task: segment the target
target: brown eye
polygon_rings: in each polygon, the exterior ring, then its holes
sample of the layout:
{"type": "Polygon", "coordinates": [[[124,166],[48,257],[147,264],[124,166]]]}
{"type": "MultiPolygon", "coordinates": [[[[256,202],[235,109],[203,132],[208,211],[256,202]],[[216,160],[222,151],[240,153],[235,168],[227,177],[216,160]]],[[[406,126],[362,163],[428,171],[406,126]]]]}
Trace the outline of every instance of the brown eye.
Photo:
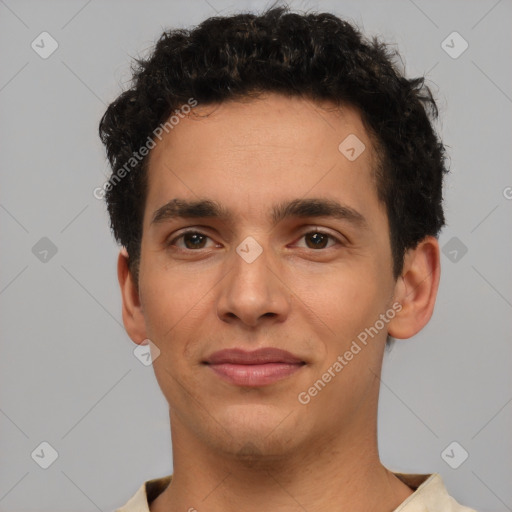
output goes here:
{"type": "Polygon", "coordinates": [[[201,249],[205,248],[205,243],[209,238],[208,236],[200,232],[196,231],[188,231],[181,234],[170,241],[165,245],[169,246],[176,246],[177,249],[184,250],[194,250],[201,249]],[[175,244],[182,239],[184,245],[180,246],[175,244]]]}
{"type": "Polygon", "coordinates": [[[330,234],[319,230],[315,230],[302,234],[301,239],[306,239],[306,248],[315,250],[321,249],[325,249],[331,247],[337,243],[342,243],[336,238],[330,234]],[[336,242],[328,247],[329,240],[336,242]]]}
{"type": "Polygon", "coordinates": [[[186,248],[189,249],[203,248],[204,243],[207,237],[199,233],[187,233],[182,235],[186,248]]]}
{"type": "Polygon", "coordinates": [[[305,235],[305,239],[311,241],[311,244],[307,244],[309,248],[319,249],[325,248],[330,237],[323,233],[317,232],[313,232],[305,235]]]}

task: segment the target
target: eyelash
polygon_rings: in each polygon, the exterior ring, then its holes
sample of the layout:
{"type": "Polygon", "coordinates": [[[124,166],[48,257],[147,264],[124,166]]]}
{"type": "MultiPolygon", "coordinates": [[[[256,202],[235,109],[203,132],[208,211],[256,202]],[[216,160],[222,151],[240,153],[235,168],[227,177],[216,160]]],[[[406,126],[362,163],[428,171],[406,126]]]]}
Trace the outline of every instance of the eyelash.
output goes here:
{"type": "MultiPolygon", "coordinates": [[[[165,243],[166,247],[170,248],[173,247],[175,251],[188,252],[200,252],[203,248],[195,250],[191,249],[185,249],[174,246],[175,242],[182,238],[188,234],[195,234],[203,236],[210,239],[212,238],[200,231],[192,229],[183,232],[179,235],[175,237],[171,240],[165,243]]],[[[318,229],[316,229],[303,233],[300,237],[300,239],[308,235],[313,234],[320,234],[325,236],[335,241],[340,245],[344,245],[340,239],[329,233],[318,229]]],[[[333,247],[333,246],[329,247],[323,248],[317,250],[309,249],[316,252],[318,252],[322,250],[326,250],[333,247]]]]}

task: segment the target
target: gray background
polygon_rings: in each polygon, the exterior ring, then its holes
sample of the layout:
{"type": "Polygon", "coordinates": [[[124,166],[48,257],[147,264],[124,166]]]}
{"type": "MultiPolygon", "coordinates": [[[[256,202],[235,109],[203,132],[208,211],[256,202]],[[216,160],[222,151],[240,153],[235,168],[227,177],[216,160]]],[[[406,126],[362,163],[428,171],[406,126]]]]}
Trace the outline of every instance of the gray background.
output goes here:
{"type": "MultiPolygon", "coordinates": [[[[216,0],[170,1],[28,1],[0,0],[0,109],[1,172],[0,203],[2,262],[0,269],[1,354],[0,361],[0,511],[108,511],[122,505],[145,480],[169,474],[172,470],[167,405],[156,383],[151,365],[146,367],[132,354],[135,347],[122,327],[116,269],[117,248],[109,232],[105,205],[93,197],[93,189],[102,185],[108,171],[96,128],[106,105],[128,84],[130,57],[145,54],[164,28],[191,26],[216,13],[227,14],[244,8],[262,10],[268,2],[216,0]],[[45,440],[59,453],[49,469],[42,469],[30,455],[45,440]],[[45,60],[30,45],[46,30],[60,46],[45,60]]],[[[510,31],[512,4],[509,0],[451,1],[289,2],[293,8],[331,11],[355,22],[369,34],[379,34],[398,45],[409,77],[426,73],[440,104],[442,121],[437,125],[450,151],[452,173],[445,186],[447,225],[442,234],[442,280],[435,312],[431,323],[413,340],[398,341],[385,359],[379,417],[379,443],[383,462],[395,472],[440,472],[453,497],[481,511],[512,511],[512,381],[511,362],[512,274],[511,270],[512,236],[511,113],[512,104],[510,31]],[[454,59],[440,45],[455,30],[470,44],[467,50],[454,59]],[[459,443],[448,459],[440,455],[452,441],[459,443]],[[462,459],[462,448],[470,455],[456,470],[449,466],[462,459]]],[[[459,52],[463,41],[451,38],[447,43],[459,52]]]]}

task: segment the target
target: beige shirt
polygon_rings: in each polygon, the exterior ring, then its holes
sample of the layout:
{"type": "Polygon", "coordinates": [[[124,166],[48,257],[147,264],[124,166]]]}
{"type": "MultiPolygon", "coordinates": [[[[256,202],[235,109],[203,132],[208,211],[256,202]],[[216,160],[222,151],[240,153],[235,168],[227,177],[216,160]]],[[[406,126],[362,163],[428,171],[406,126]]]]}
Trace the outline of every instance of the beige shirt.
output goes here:
{"type": "MultiPolygon", "coordinates": [[[[453,498],[449,495],[439,474],[438,473],[428,474],[410,474],[394,473],[397,477],[414,490],[414,493],[407,498],[403,503],[396,508],[393,512],[476,512],[475,510],[461,505],[453,498]]],[[[169,484],[171,480],[172,474],[165,477],[151,480],[145,482],[131,499],[122,507],[116,510],[116,512],[150,512],[149,505],[158,495],[162,493],[169,484]]]]}

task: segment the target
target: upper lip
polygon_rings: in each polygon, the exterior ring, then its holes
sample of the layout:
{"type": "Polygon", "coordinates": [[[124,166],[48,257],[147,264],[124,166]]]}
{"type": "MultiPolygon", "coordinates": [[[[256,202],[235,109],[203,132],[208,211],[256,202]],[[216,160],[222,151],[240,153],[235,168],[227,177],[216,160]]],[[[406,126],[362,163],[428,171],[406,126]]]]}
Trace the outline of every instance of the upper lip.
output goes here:
{"type": "Polygon", "coordinates": [[[232,349],[227,349],[215,352],[208,357],[205,362],[208,364],[221,364],[225,363],[238,364],[254,364],[277,363],[285,363],[292,364],[305,363],[303,361],[289,352],[281,349],[267,347],[269,348],[262,348],[252,351],[248,351],[236,348],[232,349]]]}

